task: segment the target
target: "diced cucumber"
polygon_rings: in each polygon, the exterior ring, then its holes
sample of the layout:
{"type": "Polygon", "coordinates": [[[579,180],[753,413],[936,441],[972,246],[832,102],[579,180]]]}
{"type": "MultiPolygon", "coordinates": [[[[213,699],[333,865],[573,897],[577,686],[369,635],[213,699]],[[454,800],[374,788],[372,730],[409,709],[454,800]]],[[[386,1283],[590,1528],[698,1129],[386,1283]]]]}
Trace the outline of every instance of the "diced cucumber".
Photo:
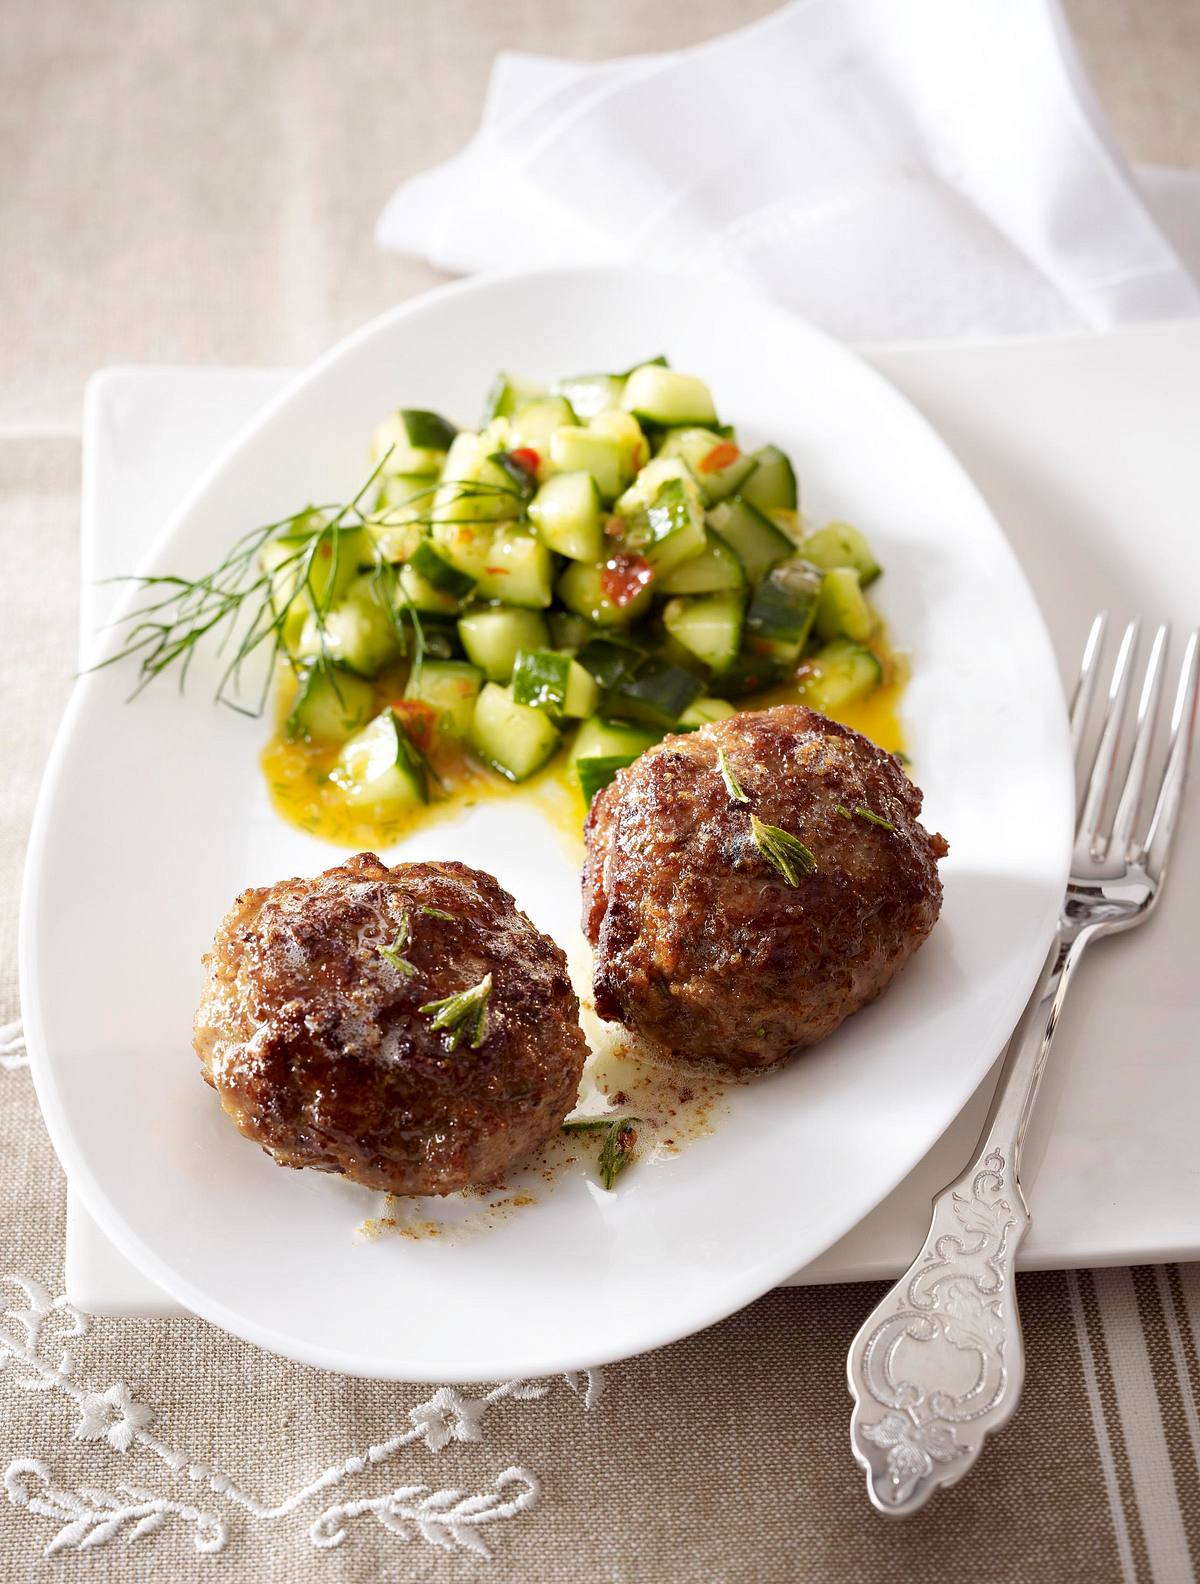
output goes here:
{"type": "Polygon", "coordinates": [[[596,562],[602,558],[604,542],[600,495],[594,478],[587,472],[563,472],[549,478],[541,487],[527,510],[542,539],[549,549],[573,560],[596,562]]]}
{"type": "Polygon", "coordinates": [[[674,639],[716,673],[731,665],[739,650],[743,622],[744,602],[740,591],[727,591],[694,597],[676,597],[669,601],[662,611],[664,626],[674,639]]]}
{"type": "Polygon", "coordinates": [[[771,644],[762,640],[761,648],[768,652],[757,652],[744,641],[742,649],[732,664],[722,674],[713,677],[709,685],[712,692],[722,699],[734,699],[761,692],[779,680],[783,670],[774,657],[771,644]]]}
{"type": "Polygon", "coordinates": [[[543,394],[546,387],[536,382],[518,377],[501,371],[496,376],[485,400],[481,424],[486,425],[499,417],[509,417],[521,406],[528,404],[543,394]]]}
{"type": "Polygon", "coordinates": [[[538,609],[549,607],[553,597],[553,564],[550,551],[539,537],[525,528],[512,525],[496,529],[489,545],[485,561],[478,574],[476,594],[480,597],[500,600],[507,604],[538,609]]]}
{"type": "Polygon", "coordinates": [[[428,514],[434,526],[434,536],[462,569],[474,574],[475,568],[459,558],[470,555],[470,547],[474,542],[471,525],[483,522],[493,522],[520,516],[523,510],[522,488],[495,459],[498,450],[489,437],[463,432],[457,436],[446,459],[441,481],[428,514]]]}
{"type": "Polygon", "coordinates": [[[657,576],[665,576],[689,559],[699,556],[706,548],[703,514],[687,479],[669,478],[659,488],[652,501],[632,515],[621,518],[621,533],[616,543],[620,548],[644,557],[657,576]]]}
{"type": "Polygon", "coordinates": [[[458,739],[464,739],[470,734],[476,700],[484,681],[483,672],[465,661],[426,660],[418,667],[414,667],[405,688],[404,699],[428,704],[439,711],[438,727],[458,739]]]}
{"type": "Polygon", "coordinates": [[[876,560],[864,535],[858,529],[847,523],[833,521],[803,539],[800,548],[805,558],[825,570],[847,566],[858,573],[860,585],[864,589],[881,574],[882,569],[876,560]]]}
{"type": "Polygon", "coordinates": [[[595,679],[602,689],[610,689],[635,671],[645,658],[645,650],[620,638],[592,637],[580,650],[577,657],[580,663],[595,679]]]}
{"type": "Polygon", "coordinates": [[[684,428],[670,431],[659,452],[660,457],[677,456],[683,460],[699,486],[706,504],[712,505],[741,490],[757,466],[755,458],[740,451],[736,444],[707,429],[699,428],[684,428]]]}
{"type": "Polygon", "coordinates": [[[422,540],[415,548],[408,562],[408,566],[435,589],[459,601],[466,597],[475,586],[475,580],[448,560],[427,540],[422,540]]]}
{"type": "Polygon", "coordinates": [[[661,739],[661,732],[621,721],[610,720],[595,714],[582,723],[572,744],[570,757],[573,764],[588,758],[623,757],[627,764],[661,739]]]}
{"type": "MultiPolygon", "coordinates": [[[[423,514],[434,498],[435,482],[430,476],[406,475],[385,475],[381,478],[375,508],[375,515],[387,519],[382,523],[370,523],[368,528],[377,539],[388,532],[408,525],[423,514]]],[[[386,559],[404,559],[402,555],[388,555],[386,559]]]]}
{"type": "Polygon", "coordinates": [[[401,567],[399,574],[399,587],[404,601],[417,612],[438,615],[456,615],[461,609],[462,601],[456,596],[436,587],[413,566],[411,562],[401,567]]]}
{"type": "Polygon", "coordinates": [[[847,567],[832,568],[825,573],[818,602],[815,623],[816,632],[823,639],[831,639],[841,635],[863,644],[870,637],[876,626],[876,618],[862,591],[857,572],[847,567]]]}
{"type": "Polygon", "coordinates": [[[542,461],[548,458],[551,434],[558,428],[577,424],[577,418],[569,402],[562,395],[551,395],[538,398],[517,408],[510,418],[509,450],[526,449],[534,451],[542,461]]]}
{"type": "Polygon", "coordinates": [[[418,627],[423,657],[434,660],[460,659],[463,653],[456,622],[452,617],[438,613],[421,613],[413,622],[414,628],[418,627]]]}
{"type": "Polygon", "coordinates": [[[389,608],[388,595],[375,573],[365,573],[356,578],[342,595],[321,615],[310,611],[295,651],[299,657],[326,656],[363,676],[371,677],[400,652],[402,643],[394,610],[389,608]]]}
{"type": "Polygon", "coordinates": [[[388,707],[369,724],[346,742],[329,779],[339,787],[352,803],[390,811],[426,803],[428,799],[426,766],[421,756],[413,746],[397,713],[388,707]]]}
{"type": "Polygon", "coordinates": [[[715,422],[717,415],[711,394],[703,380],[658,365],[646,364],[634,369],[628,376],[622,396],[622,407],[639,418],[666,427],[693,425],[707,426],[715,422]]]}
{"type": "Polygon", "coordinates": [[[776,511],[795,511],[798,506],[798,494],[795,474],[789,458],[775,445],[766,445],[752,455],[757,466],[740,491],[743,499],[766,515],[776,511]]]}
{"type": "Polygon", "coordinates": [[[618,772],[633,763],[633,759],[623,755],[581,758],[575,761],[574,770],[584,799],[589,808],[598,792],[614,780],[618,772]]]}
{"type": "Polygon", "coordinates": [[[681,458],[657,456],[639,471],[633,483],[617,500],[614,509],[618,515],[629,517],[635,516],[654,501],[664,483],[674,480],[682,481],[685,489],[702,511],[703,504],[699,489],[681,458]]]}
{"type": "Polygon", "coordinates": [[[879,686],[883,679],[883,667],[872,650],[847,638],[837,638],[822,647],[806,661],[799,678],[801,694],[805,703],[819,712],[828,714],[866,695],[879,686]]]}
{"type": "Polygon", "coordinates": [[[741,564],[734,552],[715,534],[709,531],[706,535],[706,548],[699,554],[683,562],[656,584],[657,591],[666,594],[700,594],[744,587],[745,578],[741,564]]]}
{"type": "Polygon", "coordinates": [[[650,581],[635,589],[631,580],[621,578],[611,565],[572,561],[559,577],[556,589],[559,598],[569,609],[590,622],[602,626],[628,626],[647,611],[653,599],[650,581]],[[615,592],[624,603],[612,597],[615,592]]]}
{"type": "Polygon", "coordinates": [[[678,720],[679,730],[694,730],[717,720],[728,718],[737,713],[735,707],[725,699],[708,696],[702,696],[694,701],[678,720]]]}
{"type": "Polygon", "coordinates": [[[471,736],[472,745],[485,761],[507,778],[515,782],[524,780],[542,766],[555,752],[560,737],[552,720],[543,710],[520,704],[515,699],[511,689],[488,681],[476,700],[471,736]]]}
{"type": "Polygon", "coordinates": [[[590,421],[588,426],[591,431],[613,441],[621,448],[625,481],[630,482],[650,458],[650,447],[639,423],[633,414],[617,409],[599,414],[590,421]]]}
{"type": "Polygon", "coordinates": [[[511,676],[517,654],[521,649],[548,648],[548,632],[544,618],[536,611],[500,606],[472,610],[458,621],[459,636],[469,660],[481,669],[490,681],[507,683],[511,676]]]}
{"type": "Polygon", "coordinates": [[[522,650],[517,655],[512,678],[513,696],[518,703],[547,710],[551,715],[581,718],[594,712],[599,702],[600,690],[592,674],[571,656],[551,650],[522,650]]]}
{"type": "Polygon", "coordinates": [[[361,566],[373,564],[374,554],[371,537],[361,528],[332,528],[318,539],[323,520],[321,513],[311,512],[298,519],[289,533],[267,543],[260,553],[260,565],[270,581],[271,604],[276,615],[286,611],[282,636],[286,648],[293,651],[308,617],[316,606],[327,607],[354,582],[361,566]]]}
{"type": "Polygon", "coordinates": [[[612,374],[595,374],[578,376],[556,381],[552,387],[554,392],[563,396],[570,404],[577,418],[583,423],[600,413],[619,407],[625,383],[625,376],[612,374]]]}
{"type": "Polygon", "coordinates": [[[750,582],[757,582],[774,563],[794,553],[794,547],[791,541],[755,507],[739,495],[710,509],[707,517],[708,525],[737,555],[750,582]]]}
{"type": "Polygon", "coordinates": [[[575,654],[585,646],[593,635],[592,625],[574,612],[554,610],[549,613],[548,620],[552,644],[555,649],[575,654]]]}
{"type": "Polygon", "coordinates": [[[563,426],[554,431],[549,440],[549,456],[554,469],[560,472],[586,472],[591,474],[603,500],[609,502],[615,499],[627,483],[627,465],[625,451],[617,439],[587,427],[563,426]]]}
{"type": "Polygon", "coordinates": [[[607,706],[613,714],[672,728],[686,710],[704,691],[704,684],[690,671],[652,655],[632,676],[623,679],[608,695],[607,706]]]}
{"type": "Polygon", "coordinates": [[[822,574],[805,561],[797,558],[779,564],[762,578],[752,595],[745,619],[747,646],[753,653],[766,655],[778,665],[787,666],[798,660],[815,619],[822,583],[822,574]]]}
{"type": "Polygon", "coordinates": [[[370,718],[374,703],[374,691],[368,682],[340,666],[317,661],[301,670],[295,703],[285,725],[288,739],[320,743],[344,742],[370,718]]]}
{"type": "Polygon", "coordinates": [[[372,463],[379,464],[385,457],[384,472],[389,475],[435,475],[442,467],[457,432],[456,428],[438,414],[418,409],[399,409],[388,416],[377,428],[371,438],[370,451],[372,463]]]}

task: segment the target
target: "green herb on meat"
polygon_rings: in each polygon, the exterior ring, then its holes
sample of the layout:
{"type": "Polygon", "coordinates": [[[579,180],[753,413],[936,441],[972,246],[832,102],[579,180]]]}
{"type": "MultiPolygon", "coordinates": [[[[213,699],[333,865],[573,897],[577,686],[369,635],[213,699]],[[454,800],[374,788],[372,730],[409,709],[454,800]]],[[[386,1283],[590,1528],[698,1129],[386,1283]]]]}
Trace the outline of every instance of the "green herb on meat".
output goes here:
{"type": "Polygon", "coordinates": [[[894,824],[864,806],[855,806],[854,814],[870,823],[890,831],[896,830],[894,824]]]}
{"type": "Polygon", "coordinates": [[[777,871],[790,887],[798,887],[801,876],[813,873],[817,866],[814,855],[800,840],[785,830],[762,821],[751,813],[751,829],[754,840],[761,854],[777,871]]]}
{"type": "Polygon", "coordinates": [[[637,1139],[636,1128],[641,1119],[634,1117],[609,1118],[600,1117],[570,1120],[562,1124],[563,1132],[603,1132],[605,1136],[598,1158],[601,1180],[605,1189],[612,1190],[617,1176],[632,1162],[637,1139]]]}
{"type": "Polygon", "coordinates": [[[401,918],[399,926],[391,943],[378,948],[378,954],[403,976],[410,977],[414,976],[416,971],[414,967],[403,955],[411,940],[411,925],[409,917],[406,912],[401,918]]]}
{"type": "Polygon", "coordinates": [[[420,1011],[424,1014],[432,1014],[432,1028],[446,1033],[446,1048],[453,1052],[464,1039],[476,1050],[485,1042],[488,1030],[488,1008],[493,985],[490,971],[474,986],[441,999],[422,1004],[420,1011]]]}
{"type": "Polygon", "coordinates": [[[749,799],[734,776],[724,746],[720,745],[717,750],[717,758],[719,770],[731,800],[741,804],[748,803],[749,799]]]}

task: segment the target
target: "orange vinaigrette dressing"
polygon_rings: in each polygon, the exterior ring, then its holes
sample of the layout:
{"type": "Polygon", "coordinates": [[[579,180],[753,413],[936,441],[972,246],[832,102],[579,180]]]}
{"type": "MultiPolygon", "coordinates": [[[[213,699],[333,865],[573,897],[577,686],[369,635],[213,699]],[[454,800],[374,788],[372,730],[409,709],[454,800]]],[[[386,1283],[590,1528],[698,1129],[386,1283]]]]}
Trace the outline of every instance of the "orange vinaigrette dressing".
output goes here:
{"type": "MultiPolygon", "coordinates": [[[[516,787],[478,762],[455,741],[436,733],[427,756],[432,766],[429,803],[389,818],[378,811],[349,805],[337,785],[327,779],[340,749],[289,741],[284,728],[294,700],[295,682],[284,667],[277,688],[276,730],[260,759],[275,809],[288,821],[344,850],[386,849],[418,827],[442,822],[480,801],[522,797],[535,804],[557,834],[579,845],[586,809],[565,753],[559,752],[546,768],[516,787]]],[[[888,752],[903,752],[904,740],[899,709],[907,676],[906,661],[879,638],[872,646],[884,666],[884,682],[869,695],[832,712],[835,718],[863,734],[888,752]]],[[[804,703],[803,685],[792,681],[748,697],[740,707],[757,710],[784,703],[804,703]]],[[[375,684],[378,709],[402,697],[404,672],[385,673],[375,684]]]]}

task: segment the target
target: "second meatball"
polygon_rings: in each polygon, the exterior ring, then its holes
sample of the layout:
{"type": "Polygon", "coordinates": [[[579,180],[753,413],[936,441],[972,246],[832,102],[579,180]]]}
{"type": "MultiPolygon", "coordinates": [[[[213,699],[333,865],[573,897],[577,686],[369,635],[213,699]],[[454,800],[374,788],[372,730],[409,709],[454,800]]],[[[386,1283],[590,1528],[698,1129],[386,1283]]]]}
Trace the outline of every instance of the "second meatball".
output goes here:
{"type": "Polygon", "coordinates": [[[917,822],[923,798],[894,759],[857,733],[803,707],[787,706],[736,715],[686,735],[670,736],[643,755],[597,796],[588,819],[583,927],[596,952],[594,987],[598,1015],[625,1024],[674,1054],[711,1059],[738,1069],[766,1066],[820,1040],[882,991],[928,934],[940,913],[941,891],[936,865],[948,845],[917,822]]]}

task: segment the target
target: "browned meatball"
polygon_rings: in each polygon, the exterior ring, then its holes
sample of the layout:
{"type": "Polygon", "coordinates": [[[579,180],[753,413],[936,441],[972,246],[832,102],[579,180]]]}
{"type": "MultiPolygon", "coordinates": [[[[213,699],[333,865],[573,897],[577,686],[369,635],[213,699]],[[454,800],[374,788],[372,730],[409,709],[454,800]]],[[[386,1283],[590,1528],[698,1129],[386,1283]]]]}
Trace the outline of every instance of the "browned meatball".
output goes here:
{"type": "Polygon", "coordinates": [[[936,922],[942,895],[936,866],[948,845],[917,823],[923,797],[894,759],[859,734],[801,706],[782,706],[723,719],[690,734],[669,736],[643,755],[596,798],[588,818],[583,927],[596,952],[594,982],[596,1010],[605,1019],[622,1022],[674,1054],[712,1059],[738,1069],[765,1066],[821,1039],[883,991],[936,922]],[[816,862],[811,874],[794,865],[792,885],[765,856],[754,834],[751,815],[798,838],[816,862]],[[718,751],[722,749],[732,788],[722,773],[718,751]]]}
{"type": "Polygon", "coordinates": [[[339,1172],[366,1186],[402,1194],[436,1195],[491,1181],[554,1133],[574,1103],[586,1052],[563,950],[536,929],[492,876],[458,863],[385,865],[372,854],[361,854],[313,879],[295,879],[241,894],[216,934],[194,1028],[194,1045],[208,1080],[235,1124],[283,1165],[339,1172]],[[490,985],[441,1019],[425,1006],[480,985],[490,974],[490,985]]]}

